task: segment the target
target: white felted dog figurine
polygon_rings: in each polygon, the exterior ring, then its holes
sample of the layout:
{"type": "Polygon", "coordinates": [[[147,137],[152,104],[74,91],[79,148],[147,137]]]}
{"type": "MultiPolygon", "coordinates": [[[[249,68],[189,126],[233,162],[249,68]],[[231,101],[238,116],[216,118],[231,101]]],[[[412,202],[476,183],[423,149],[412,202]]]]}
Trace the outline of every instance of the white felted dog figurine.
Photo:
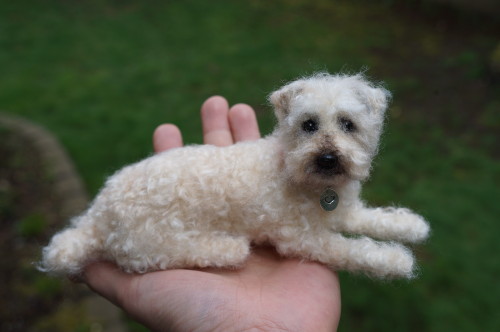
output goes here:
{"type": "Polygon", "coordinates": [[[378,277],[414,277],[414,259],[409,249],[394,241],[417,242],[426,239],[430,228],[423,218],[404,208],[367,208],[359,198],[361,182],[369,176],[372,159],[376,153],[389,95],[387,91],[368,82],[359,74],[354,76],[318,74],[286,85],[269,96],[279,122],[275,131],[267,137],[256,141],[239,143],[226,147],[204,145],[179,148],[158,154],[125,168],[110,177],[90,208],[82,215],[71,220],[71,226],[55,235],[43,252],[42,270],[58,274],[77,274],[91,261],[110,260],[128,272],[145,272],[175,268],[238,267],[245,263],[251,249],[251,243],[271,243],[281,255],[317,261],[336,269],[359,271],[378,277]]]}

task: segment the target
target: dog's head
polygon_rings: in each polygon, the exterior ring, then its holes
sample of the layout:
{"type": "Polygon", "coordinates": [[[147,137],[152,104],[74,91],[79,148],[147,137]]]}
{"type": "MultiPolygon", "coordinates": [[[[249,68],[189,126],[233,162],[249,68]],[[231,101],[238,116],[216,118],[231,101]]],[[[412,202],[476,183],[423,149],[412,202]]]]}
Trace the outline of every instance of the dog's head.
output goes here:
{"type": "Polygon", "coordinates": [[[285,173],[293,182],[314,185],[339,185],[347,180],[363,180],[368,177],[372,159],[376,153],[384,119],[384,115],[390,95],[388,91],[370,83],[360,74],[351,76],[343,75],[331,75],[322,73],[290,83],[270,95],[270,100],[274,107],[278,123],[275,133],[283,144],[283,158],[285,173]]]}

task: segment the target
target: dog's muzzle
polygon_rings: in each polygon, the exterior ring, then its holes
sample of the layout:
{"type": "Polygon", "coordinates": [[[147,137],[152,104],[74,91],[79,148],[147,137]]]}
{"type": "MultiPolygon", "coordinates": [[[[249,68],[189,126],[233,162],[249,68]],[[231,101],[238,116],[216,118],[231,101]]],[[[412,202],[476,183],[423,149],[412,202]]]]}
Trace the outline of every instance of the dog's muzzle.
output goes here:
{"type": "Polygon", "coordinates": [[[344,172],[340,159],[340,158],[337,154],[330,152],[320,154],[316,157],[315,162],[316,168],[318,172],[327,175],[331,175],[340,174],[344,172]]]}
{"type": "Polygon", "coordinates": [[[326,154],[322,154],[317,157],[316,162],[317,166],[321,169],[328,170],[330,170],[338,166],[339,158],[335,154],[327,153],[326,154]]]}

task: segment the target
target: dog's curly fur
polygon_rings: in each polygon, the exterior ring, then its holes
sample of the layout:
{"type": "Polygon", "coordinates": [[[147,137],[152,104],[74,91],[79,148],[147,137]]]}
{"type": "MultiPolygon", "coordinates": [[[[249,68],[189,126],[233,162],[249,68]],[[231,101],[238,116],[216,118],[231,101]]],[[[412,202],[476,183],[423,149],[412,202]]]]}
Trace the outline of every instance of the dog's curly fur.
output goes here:
{"type": "Polygon", "coordinates": [[[142,273],[162,269],[205,267],[237,267],[243,265],[250,252],[251,243],[272,243],[280,254],[322,262],[332,268],[363,272],[376,277],[414,277],[414,259],[409,249],[395,241],[418,242],[427,238],[429,226],[421,217],[404,208],[367,208],[359,198],[362,181],[368,178],[372,158],[376,154],[389,94],[386,90],[370,83],[361,75],[331,75],[322,73],[287,84],[270,96],[279,123],[271,135],[257,141],[239,143],[228,147],[202,146],[187,146],[158,154],[121,170],[111,177],[88,210],[71,221],[71,226],[57,234],[43,251],[42,270],[58,274],[78,274],[89,261],[110,260],[126,271],[142,273]],[[320,207],[319,198],[326,188],[334,189],[340,198],[338,207],[332,212],[325,211],[320,207]]]}

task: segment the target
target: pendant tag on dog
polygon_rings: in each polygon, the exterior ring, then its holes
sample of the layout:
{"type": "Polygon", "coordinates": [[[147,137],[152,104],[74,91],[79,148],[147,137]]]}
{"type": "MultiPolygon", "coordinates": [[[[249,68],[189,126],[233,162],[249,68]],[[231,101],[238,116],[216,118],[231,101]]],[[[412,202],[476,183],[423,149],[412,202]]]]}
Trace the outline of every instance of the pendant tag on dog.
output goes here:
{"type": "Polygon", "coordinates": [[[332,211],[336,208],[338,204],[339,198],[336,192],[332,189],[331,188],[327,188],[323,193],[321,196],[320,200],[320,204],[322,208],[326,211],[332,211]]]}

